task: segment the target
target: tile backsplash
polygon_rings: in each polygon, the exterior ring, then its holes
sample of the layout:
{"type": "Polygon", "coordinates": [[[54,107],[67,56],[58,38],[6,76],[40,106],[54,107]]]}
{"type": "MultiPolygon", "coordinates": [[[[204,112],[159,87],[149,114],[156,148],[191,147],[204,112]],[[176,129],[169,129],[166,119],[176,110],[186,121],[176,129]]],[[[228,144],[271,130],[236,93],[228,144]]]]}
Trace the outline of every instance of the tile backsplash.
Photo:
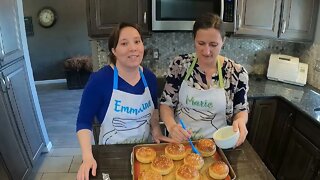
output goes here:
{"type": "MultiPolygon", "coordinates": [[[[266,75],[268,65],[268,61],[271,53],[277,53],[289,55],[301,58],[301,62],[309,63],[308,83],[317,88],[320,89],[320,82],[315,77],[319,75],[320,72],[315,70],[315,65],[317,61],[320,67],[320,45],[313,45],[310,43],[300,43],[284,41],[280,41],[272,39],[258,39],[234,37],[228,37],[225,42],[220,54],[227,57],[243,65],[250,74],[266,75]]],[[[191,32],[155,32],[151,37],[144,40],[145,50],[145,57],[143,61],[143,65],[151,69],[158,77],[164,75],[167,71],[170,61],[176,56],[180,54],[190,53],[194,52],[194,46],[192,34],[191,32]],[[154,50],[159,50],[159,59],[154,59],[152,55],[154,50]]],[[[100,68],[101,67],[108,62],[106,56],[108,54],[107,45],[107,40],[96,40],[97,46],[96,47],[97,57],[93,57],[98,60],[100,68]]]]}
{"type": "Polygon", "coordinates": [[[319,79],[320,73],[320,44],[313,44],[312,46],[305,51],[303,53],[300,58],[300,61],[308,64],[308,70],[307,83],[318,89],[320,89],[320,77],[319,79]]]}

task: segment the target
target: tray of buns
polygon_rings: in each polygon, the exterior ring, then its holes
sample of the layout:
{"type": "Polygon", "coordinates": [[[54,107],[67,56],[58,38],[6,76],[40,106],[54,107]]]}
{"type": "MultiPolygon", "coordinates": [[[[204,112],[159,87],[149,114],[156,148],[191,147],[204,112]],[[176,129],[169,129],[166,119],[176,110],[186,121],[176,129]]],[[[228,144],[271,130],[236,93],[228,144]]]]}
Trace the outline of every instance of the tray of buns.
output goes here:
{"type": "Polygon", "coordinates": [[[191,146],[187,143],[175,144],[171,143],[151,144],[143,144],[134,146],[131,156],[131,160],[133,180],[145,180],[149,179],[158,180],[171,180],[178,179],[183,180],[190,179],[213,180],[217,179],[232,180],[236,179],[235,173],[223,152],[220,148],[216,147],[214,141],[211,139],[202,139],[193,142],[201,155],[193,153],[191,146]]]}

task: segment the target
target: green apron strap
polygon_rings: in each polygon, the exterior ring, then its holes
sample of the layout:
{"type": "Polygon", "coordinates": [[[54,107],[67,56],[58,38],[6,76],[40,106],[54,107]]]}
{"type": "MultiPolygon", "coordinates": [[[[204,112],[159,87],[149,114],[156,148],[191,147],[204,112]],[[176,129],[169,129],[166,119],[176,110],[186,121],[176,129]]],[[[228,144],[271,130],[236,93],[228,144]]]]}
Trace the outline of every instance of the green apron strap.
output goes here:
{"type": "Polygon", "coordinates": [[[184,79],[185,80],[187,80],[189,77],[194,67],[196,62],[197,62],[196,54],[194,53],[193,52],[192,57],[193,61],[190,67],[187,71],[187,73],[184,79]]]}
{"type": "Polygon", "coordinates": [[[222,70],[221,63],[219,59],[219,55],[217,59],[218,63],[218,72],[219,82],[220,88],[224,88],[224,80],[222,76],[222,70]]]}
{"type": "MultiPolygon", "coordinates": [[[[222,69],[221,64],[219,59],[219,55],[217,59],[218,63],[217,61],[218,67],[218,72],[219,84],[220,88],[224,88],[224,81],[222,75],[222,69]]],[[[192,71],[194,67],[196,62],[197,62],[197,58],[195,53],[192,54],[193,61],[191,65],[187,71],[187,73],[184,79],[185,80],[187,80],[189,78],[192,71]]]]}

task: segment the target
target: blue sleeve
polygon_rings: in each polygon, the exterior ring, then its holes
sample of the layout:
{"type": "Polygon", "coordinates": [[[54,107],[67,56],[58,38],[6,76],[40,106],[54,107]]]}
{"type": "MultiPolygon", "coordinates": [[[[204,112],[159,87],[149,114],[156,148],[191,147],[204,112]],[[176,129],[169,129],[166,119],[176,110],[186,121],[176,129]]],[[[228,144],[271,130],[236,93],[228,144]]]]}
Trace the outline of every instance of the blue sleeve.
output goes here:
{"type": "Polygon", "coordinates": [[[157,98],[158,91],[158,87],[157,78],[153,72],[152,72],[148,69],[144,67],[144,73],[148,86],[149,87],[152,98],[154,105],[155,109],[158,109],[158,96],[157,98]]]}
{"type": "Polygon", "coordinates": [[[113,81],[108,80],[106,77],[110,76],[110,74],[106,73],[106,67],[95,73],[94,74],[93,72],[83,92],[79,110],[76,127],[76,131],[78,131],[82,129],[88,129],[92,130],[92,125],[95,115],[98,119],[101,123],[103,120],[99,114],[105,114],[106,109],[104,107],[105,104],[109,104],[110,98],[111,98],[112,88],[113,81]]]}

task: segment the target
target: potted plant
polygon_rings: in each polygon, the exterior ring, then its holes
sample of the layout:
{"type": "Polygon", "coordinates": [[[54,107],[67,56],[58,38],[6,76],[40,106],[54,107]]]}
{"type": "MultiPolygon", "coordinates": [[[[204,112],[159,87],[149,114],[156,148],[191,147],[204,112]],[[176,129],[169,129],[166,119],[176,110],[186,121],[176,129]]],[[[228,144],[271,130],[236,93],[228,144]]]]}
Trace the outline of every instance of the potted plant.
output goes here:
{"type": "Polygon", "coordinates": [[[89,56],[76,56],[66,59],[64,62],[65,73],[67,81],[67,85],[68,89],[80,89],[84,88],[92,72],[92,58],[89,56]]]}

